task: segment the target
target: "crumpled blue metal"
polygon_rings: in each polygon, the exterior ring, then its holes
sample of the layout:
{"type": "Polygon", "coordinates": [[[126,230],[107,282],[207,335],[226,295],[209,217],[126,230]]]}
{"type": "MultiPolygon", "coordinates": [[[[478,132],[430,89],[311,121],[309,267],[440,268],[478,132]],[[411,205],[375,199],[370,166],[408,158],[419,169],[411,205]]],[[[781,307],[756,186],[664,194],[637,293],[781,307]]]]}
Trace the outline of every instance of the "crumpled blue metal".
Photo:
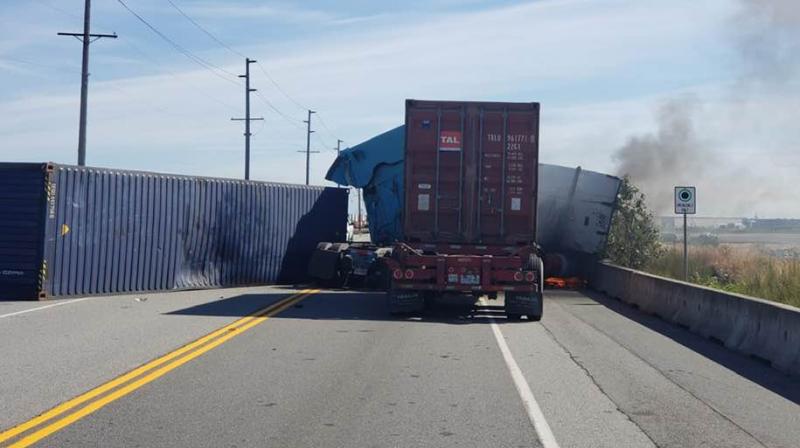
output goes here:
{"type": "MultiPolygon", "coordinates": [[[[537,243],[547,252],[597,254],[605,247],[621,179],[607,174],[586,170],[547,164],[539,164],[537,222],[537,243]]],[[[342,152],[329,170],[326,178],[343,185],[348,185],[363,189],[372,242],[379,245],[388,245],[395,241],[402,240],[403,178],[405,135],[404,126],[399,126],[342,152]]]]}
{"type": "Polygon", "coordinates": [[[405,135],[405,126],[400,126],[350,148],[342,150],[326,174],[326,179],[337,183],[362,189],[364,202],[367,212],[371,241],[380,245],[388,245],[403,238],[401,217],[403,206],[403,178],[405,135]]]}

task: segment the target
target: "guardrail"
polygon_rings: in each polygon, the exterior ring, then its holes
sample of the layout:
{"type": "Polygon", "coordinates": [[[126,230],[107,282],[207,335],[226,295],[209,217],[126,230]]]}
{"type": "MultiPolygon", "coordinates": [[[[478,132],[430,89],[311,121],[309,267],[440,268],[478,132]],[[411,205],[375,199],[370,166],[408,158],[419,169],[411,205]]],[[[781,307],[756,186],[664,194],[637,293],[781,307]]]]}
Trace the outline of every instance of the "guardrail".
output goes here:
{"type": "Polygon", "coordinates": [[[654,275],[601,262],[597,265],[590,282],[592,288],[624,302],[636,306],[643,311],[684,327],[701,336],[719,341],[727,348],[766,360],[775,368],[788,374],[800,376],[800,309],[793,307],[752,297],[726,292],[654,275]]]}

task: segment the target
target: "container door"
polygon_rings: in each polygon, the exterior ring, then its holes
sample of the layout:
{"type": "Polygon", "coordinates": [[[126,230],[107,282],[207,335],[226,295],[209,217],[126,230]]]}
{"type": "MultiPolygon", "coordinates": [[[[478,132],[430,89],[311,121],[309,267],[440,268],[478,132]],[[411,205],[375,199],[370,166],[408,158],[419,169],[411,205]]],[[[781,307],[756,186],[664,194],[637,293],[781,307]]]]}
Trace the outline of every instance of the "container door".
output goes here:
{"type": "Polygon", "coordinates": [[[409,116],[409,126],[407,150],[406,183],[407,193],[406,216],[410,238],[425,241],[459,241],[463,239],[464,227],[463,193],[464,187],[464,112],[462,107],[434,107],[417,111],[409,116]]]}
{"type": "Polygon", "coordinates": [[[480,115],[481,141],[479,145],[479,166],[478,185],[479,197],[478,208],[477,239],[486,243],[509,244],[523,243],[533,241],[535,233],[535,221],[538,163],[538,110],[534,111],[508,107],[481,108],[480,115]]]}

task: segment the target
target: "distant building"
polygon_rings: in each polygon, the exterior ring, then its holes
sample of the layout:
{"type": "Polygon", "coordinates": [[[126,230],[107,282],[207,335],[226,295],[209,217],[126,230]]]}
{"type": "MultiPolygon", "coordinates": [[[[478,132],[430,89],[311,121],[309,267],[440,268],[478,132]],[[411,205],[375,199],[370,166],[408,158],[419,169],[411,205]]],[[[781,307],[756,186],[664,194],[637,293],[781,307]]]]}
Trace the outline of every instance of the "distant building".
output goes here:
{"type": "Polygon", "coordinates": [[[743,222],[747,228],[753,231],[770,232],[800,232],[800,219],[764,219],[756,218],[754,219],[745,219],[743,222]]]}

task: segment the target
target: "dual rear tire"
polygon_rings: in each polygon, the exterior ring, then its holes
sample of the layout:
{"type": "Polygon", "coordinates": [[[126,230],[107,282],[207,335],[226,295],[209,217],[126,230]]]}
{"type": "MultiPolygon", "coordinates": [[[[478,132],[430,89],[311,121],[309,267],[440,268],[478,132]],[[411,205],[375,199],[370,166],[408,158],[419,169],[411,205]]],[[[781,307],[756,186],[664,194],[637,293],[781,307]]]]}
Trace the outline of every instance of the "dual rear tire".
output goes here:
{"type": "Polygon", "coordinates": [[[540,321],[543,313],[543,307],[542,294],[537,292],[529,293],[507,292],[505,295],[505,314],[508,320],[515,321],[520,320],[522,316],[526,316],[529,321],[540,321]]]}

